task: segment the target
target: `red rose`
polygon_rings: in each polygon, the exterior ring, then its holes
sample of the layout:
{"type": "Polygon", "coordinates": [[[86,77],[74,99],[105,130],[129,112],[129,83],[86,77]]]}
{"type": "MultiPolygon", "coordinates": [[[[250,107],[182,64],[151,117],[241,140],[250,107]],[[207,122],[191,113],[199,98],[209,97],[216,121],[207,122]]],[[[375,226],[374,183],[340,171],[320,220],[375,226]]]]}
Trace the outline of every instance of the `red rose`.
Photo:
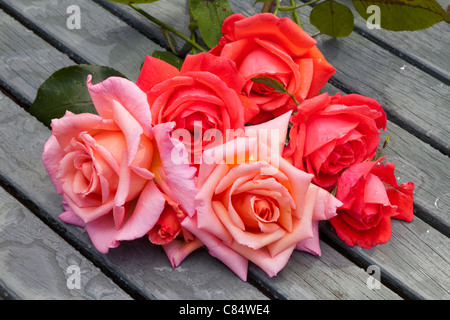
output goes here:
{"type": "Polygon", "coordinates": [[[252,108],[246,108],[246,120],[251,119],[252,124],[260,123],[294,109],[296,104],[287,93],[278,93],[272,88],[263,84],[253,82],[251,79],[255,77],[270,77],[278,81],[299,101],[316,96],[335,71],[334,67],[328,63],[316,46],[316,41],[289,18],[280,18],[270,13],[262,13],[247,18],[240,14],[233,14],[224,21],[222,28],[223,37],[219,40],[219,45],[212,49],[211,53],[229,58],[236,62],[239,72],[244,76],[246,83],[243,91],[249,99],[256,103],[260,110],[252,108]]]}
{"type": "Polygon", "coordinates": [[[410,222],[413,218],[413,195],[414,185],[411,181],[398,186],[394,173],[395,165],[391,163],[376,165],[381,159],[377,161],[370,161],[357,164],[351,167],[342,174],[338,181],[336,197],[344,203],[337,211],[337,215],[330,220],[338,235],[349,246],[357,245],[366,249],[388,241],[391,234],[391,217],[410,222]]]}
{"type": "Polygon", "coordinates": [[[297,107],[298,112],[290,118],[293,125],[289,134],[290,139],[288,147],[285,151],[284,157],[293,157],[293,162],[295,166],[315,175],[313,182],[325,189],[332,189],[342,172],[349,167],[366,160],[370,160],[375,156],[380,140],[380,128],[386,129],[386,116],[380,104],[373,99],[355,94],[341,96],[339,93],[331,97],[325,93],[311,99],[306,100],[297,107]]]}
{"type": "Polygon", "coordinates": [[[187,56],[180,71],[164,61],[148,56],[145,61],[138,79],[136,83],[147,95],[152,114],[153,124],[157,124],[169,122],[174,122],[176,131],[173,137],[181,138],[191,156],[191,163],[195,163],[201,156],[201,152],[213,142],[220,144],[228,140],[225,132],[244,129],[244,111],[241,99],[248,105],[244,96],[239,95],[245,82],[237,70],[234,62],[224,57],[219,57],[206,53],[200,54],[187,56]],[[223,137],[218,137],[217,132],[223,133],[223,137]],[[206,134],[211,133],[207,139],[206,134]]]}

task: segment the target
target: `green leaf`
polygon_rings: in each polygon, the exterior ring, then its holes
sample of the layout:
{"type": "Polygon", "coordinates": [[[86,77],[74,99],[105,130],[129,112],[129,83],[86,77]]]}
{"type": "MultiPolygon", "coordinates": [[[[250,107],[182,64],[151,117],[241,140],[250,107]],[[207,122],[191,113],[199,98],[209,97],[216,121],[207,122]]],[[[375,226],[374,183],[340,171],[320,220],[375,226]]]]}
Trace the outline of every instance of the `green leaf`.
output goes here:
{"type": "Polygon", "coordinates": [[[164,61],[176,67],[176,68],[181,69],[181,67],[183,63],[183,59],[182,59],[171,52],[169,51],[154,51],[152,55],[154,57],[164,61]]]}
{"type": "Polygon", "coordinates": [[[122,74],[112,68],[94,65],[75,65],[60,69],[53,74],[42,84],[38,90],[36,98],[29,110],[29,112],[45,125],[49,127],[52,119],[57,118],[61,118],[65,113],[68,110],[74,113],[97,113],[93,104],[86,84],[87,77],[90,73],[93,76],[92,83],[97,83],[102,81],[109,77],[114,76],[124,77],[122,74]]]}
{"type": "Polygon", "coordinates": [[[218,44],[218,41],[222,35],[221,28],[224,20],[233,13],[233,12],[227,0],[217,0],[213,1],[209,0],[188,0],[189,8],[192,19],[197,22],[200,33],[206,45],[210,48],[212,48],[218,44]]]}
{"type": "Polygon", "coordinates": [[[310,13],[310,23],[316,27],[320,32],[333,37],[346,37],[352,33],[354,25],[354,17],[350,9],[344,5],[332,0],[328,0],[315,6],[310,13]]]}
{"type": "Polygon", "coordinates": [[[109,0],[109,1],[118,3],[127,4],[139,4],[150,3],[155,2],[160,0],[109,0]]]}
{"type": "Polygon", "coordinates": [[[296,99],[284,86],[284,85],[277,80],[270,77],[255,77],[250,79],[254,82],[259,83],[260,83],[270,87],[274,89],[275,92],[288,94],[294,101],[298,106],[299,102],[296,99]]]}
{"type": "MultiPolygon", "coordinates": [[[[372,5],[379,6],[379,23],[382,29],[394,31],[412,31],[424,29],[442,21],[450,21],[450,16],[440,5],[436,0],[353,0],[353,4],[357,12],[366,20],[372,17],[376,12],[369,7],[372,5]]],[[[369,21],[369,22],[376,23],[376,22],[369,21]]]]}

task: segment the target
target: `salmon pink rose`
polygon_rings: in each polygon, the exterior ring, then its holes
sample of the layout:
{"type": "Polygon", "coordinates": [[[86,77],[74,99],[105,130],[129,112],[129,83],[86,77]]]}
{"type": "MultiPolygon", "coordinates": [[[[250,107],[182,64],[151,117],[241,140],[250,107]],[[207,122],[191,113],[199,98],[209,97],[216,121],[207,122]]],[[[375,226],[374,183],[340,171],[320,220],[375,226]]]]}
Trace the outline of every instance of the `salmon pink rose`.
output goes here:
{"type": "Polygon", "coordinates": [[[178,134],[178,138],[184,142],[188,151],[191,155],[191,163],[199,163],[202,151],[213,143],[222,143],[228,139],[225,135],[228,130],[242,130],[244,126],[244,106],[251,108],[252,104],[244,96],[239,94],[246,82],[238,72],[234,62],[224,57],[219,57],[206,53],[187,56],[180,71],[174,67],[161,60],[147,56],[136,84],[147,94],[152,113],[153,125],[168,122],[175,122],[174,137],[178,134]],[[222,137],[217,136],[217,132],[223,133],[222,137]]]}
{"type": "MultiPolygon", "coordinates": [[[[98,114],[75,114],[68,112],[60,119],[52,119],[52,135],[45,144],[42,160],[58,193],[62,194],[65,211],[60,217],[63,221],[85,227],[95,247],[101,252],[106,253],[109,249],[117,246],[122,240],[132,240],[143,236],[157,223],[165,204],[165,198],[154,182],[156,176],[152,173],[155,157],[160,158],[157,144],[154,140],[156,130],[161,135],[162,127],[151,129],[151,115],[146,96],[134,83],[123,78],[113,77],[93,86],[89,75],[87,86],[98,114]]],[[[154,169],[163,170],[166,166],[174,172],[176,168],[167,162],[154,169]]],[[[184,204],[188,207],[186,194],[180,195],[176,200],[186,197],[184,204]]],[[[172,185],[171,181],[167,178],[166,185],[172,185]]]]}
{"type": "Polygon", "coordinates": [[[246,17],[240,14],[233,14],[224,21],[222,28],[223,37],[219,41],[219,45],[210,51],[214,54],[229,58],[236,62],[238,70],[244,77],[246,82],[243,91],[258,106],[260,110],[247,109],[248,118],[252,118],[251,123],[255,124],[263,122],[295,109],[296,105],[294,101],[288,94],[275,92],[273,88],[263,84],[254,82],[250,79],[257,77],[269,77],[278,81],[299,101],[316,96],[335,71],[334,67],[328,63],[316,46],[316,41],[294,22],[287,18],[280,18],[270,13],[261,13],[250,17],[246,17]]]}
{"type": "Polygon", "coordinates": [[[285,157],[291,157],[295,166],[309,173],[314,174],[313,182],[322,187],[329,190],[333,188],[342,172],[350,166],[366,160],[370,160],[375,156],[380,140],[380,134],[379,129],[386,129],[386,115],[381,106],[376,100],[355,94],[350,94],[342,96],[339,93],[330,97],[326,92],[316,97],[306,100],[298,106],[297,113],[290,119],[293,124],[289,134],[290,140],[284,154],[285,157]]]}
{"type": "Polygon", "coordinates": [[[337,215],[330,220],[338,235],[345,243],[351,246],[358,245],[364,248],[369,248],[388,241],[391,235],[391,218],[401,219],[410,222],[413,218],[413,195],[414,185],[411,181],[398,186],[394,173],[395,166],[393,163],[377,164],[383,159],[376,161],[369,161],[354,165],[344,172],[338,181],[336,197],[344,203],[337,211],[337,215]]]}
{"type": "Polygon", "coordinates": [[[315,235],[313,225],[315,221],[327,219],[335,215],[336,207],[342,204],[328,192],[310,183],[313,176],[294,167],[281,157],[282,147],[284,143],[290,116],[290,112],[264,124],[246,128],[246,136],[237,138],[219,146],[206,150],[199,168],[198,181],[199,191],[195,199],[197,213],[192,217],[186,217],[181,224],[201,240],[209,250],[210,254],[222,261],[242,279],[246,280],[249,260],[259,266],[270,276],[274,276],[284,267],[293,251],[299,244],[315,235]],[[273,136],[270,131],[280,132],[273,136]],[[277,137],[277,141],[271,140],[270,137],[277,137]]]}

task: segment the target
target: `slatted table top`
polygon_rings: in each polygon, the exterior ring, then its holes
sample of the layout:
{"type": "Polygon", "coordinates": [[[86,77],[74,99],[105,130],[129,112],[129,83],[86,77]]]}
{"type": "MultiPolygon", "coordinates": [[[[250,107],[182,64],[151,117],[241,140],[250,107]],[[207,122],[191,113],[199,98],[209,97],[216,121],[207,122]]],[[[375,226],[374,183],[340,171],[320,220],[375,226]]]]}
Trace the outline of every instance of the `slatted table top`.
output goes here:
{"type": "MultiPolygon", "coordinates": [[[[275,277],[270,278],[255,265],[250,265],[248,282],[242,281],[225,266],[202,249],[197,250],[174,270],[162,249],[144,239],[122,244],[107,254],[98,254],[83,229],[63,223],[58,217],[62,210],[61,197],[57,195],[41,161],[44,142],[50,137],[50,130],[27,113],[26,109],[32,104],[39,86],[54,72],[62,67],[83,63],[111,66],[135,82],[144,57],[167,46],[157,26],[150,24],[128,7],[103,0],[81,0],[76,3],[82,10],[81,29],[67,29],[67,7],[73,4],[73,0],[0,0],[0,290],[0,296],[9,299],[252,299],[342,299],[349,300],[446,299],[450,299],[450,125],[450,24],[441,23],[422,31],[397,33],[367,28],[363,20],[356,19],[354,32],[347,38],[335,39],[322,35],[316,37],[319,49],[338,70],[325,88],[328,92],[359,93],[378,100],[387,112],[390,141],[384,153],[397,165],[396,172],[400,182],[413,181],[415,185],[414,222],[393,221],[391,241],[370,249],[345,246],[325,222],[320,229],[322,256],[317,257],[305,252],[295,251],[286,267],[275,277]],[[72,287],[68,281],[74,267],[81,272],[81,284],[72,287]],[[381,276],[381,287],[374,287],[370,277],[375,267],[381,276]]],[[[140,7],[159,15],[160,19],[183,31],[188,30],[187,0],[165,0],[140,7]]],[[[230,4],[235,11],[249,16],[259,12],[253,1],[232,0],[230,4]]],[[[317,31],[306,25],[306,31],[312,34],[317,31]]],[[[307,22],[307,7],[301,17],[307,22]]]]}

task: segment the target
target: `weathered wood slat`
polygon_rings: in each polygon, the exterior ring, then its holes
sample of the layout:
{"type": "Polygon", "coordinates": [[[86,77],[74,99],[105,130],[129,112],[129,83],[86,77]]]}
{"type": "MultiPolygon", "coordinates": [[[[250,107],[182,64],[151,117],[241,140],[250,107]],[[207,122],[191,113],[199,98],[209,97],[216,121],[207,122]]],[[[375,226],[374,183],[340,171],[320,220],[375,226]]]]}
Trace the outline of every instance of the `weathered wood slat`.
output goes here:
{"type": "Polygon", "coordinates": [[[429,28],[423,30],[394,32],[382,29],[369,29],[365,20],[354,10],[351,0],[343,0],[343,3],[353,10],[355,18],[355,25],[354,32],[358,33],[374,42],[427,73],[432,75],[449,86],[450,82],[450,52],[448,49],[448,43],[450,43],[450,24],[443,22],[439,23],[429,28]]]}
{"type": "Polygon", "coordinates": [[[59,299],[92,299],[96,300],[105,299],[109,300],[118,299],[123,300],[132,298],[109,279],[96,267],[41,221],[32,213],[10,195],[2,188],[0,188],[0,281],[3,291],[7,292],[9,297],[28,300],[59,299]],[[74,278],[79,274],[79,281],[74,278]]]}
{"type": "Polygon", "coordinates": [[[370,299],[381,299],[396,300],[402,298],[382,283],[379,287],[372,286],[367,282],[371,283],[370,275],[366,271],[367,268],[359,267],[349,260],[345,258],[339,253],[323,241],[321,241],[321,245],[322,257],[318,258],[307,253],[303,252],[295,251],[286,266],[276,277],[270,278],[260,269],[252,265],[250,268],[261,283],[272,291],[277,292],[288,299],[315,300],[351,300],[355,298],[359,300],[370,299]],[[317,267],[320,262],[320,268],[317,267]]]}
{"type": "Polygon", "coordinates": [[[17,98],[23,105],[28,106],[32,103],[36,95],[37,89],[51,74],[60,68],[74,64],[74,62],[64,54],[55,49],[0,9],[0,83],[9,93],[17,98]]]}
{"type": "Polygon", "coordinates": [[[92,1],[82,0],[75,2],[68,0],[44,1],[45,0],[19,1],[1,0],[0,5],[2,6],[32,29],[75,59],[79,57],[84,61],[76,61],[109,66],[118,70],[131,80],[136,81],[141,65],[145,58],[146,54],[150,54],[155,50],[161,49],[161,47],[121,20],[108,12],[92,1]],[[67,8],[72,5],[77,5],[80,9],[80,29],[69,29],[66,24],[71,14],[67,12],[67,8]]]}

